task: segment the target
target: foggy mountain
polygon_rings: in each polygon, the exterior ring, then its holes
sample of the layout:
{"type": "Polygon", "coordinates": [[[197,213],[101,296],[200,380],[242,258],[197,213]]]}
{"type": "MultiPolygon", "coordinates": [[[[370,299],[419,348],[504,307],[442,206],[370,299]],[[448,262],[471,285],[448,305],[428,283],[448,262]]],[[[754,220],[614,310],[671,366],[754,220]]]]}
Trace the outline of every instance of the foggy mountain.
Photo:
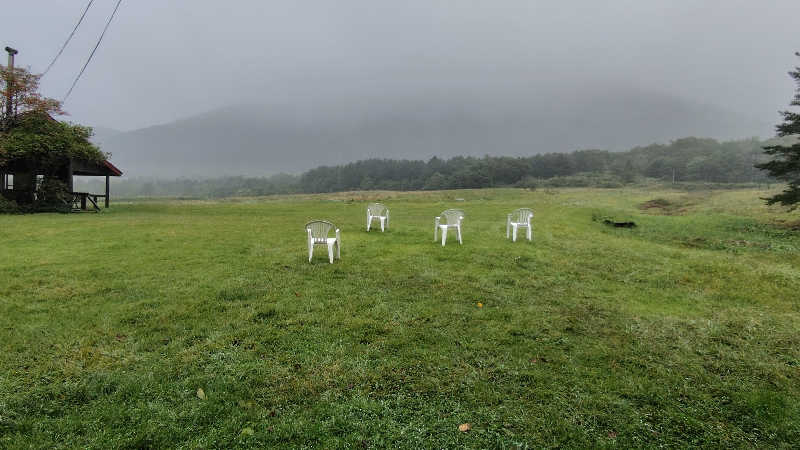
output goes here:
{"type": "Polygon", "coordinates": [[[106,142],[111,138],[122,133],[122,131],[106,127],[98,126],[93,127],[93,135],[91,139],[92,142],[101,147],[104,147],[106,142]]]}
{"type": "Polygon", "coordinates": [[[112,152],[112,161],[129,176],[149,176],[165,178],[234,175],[260,176],[283,172],[297,173],[321,165],[340,164],[367,158],[426,159],[433,157],[500,155],[518,156],[590,148],[622,150],[655,142],[666,143],[679,137],[697,136],[727,139],[771,135],[771,124],[667,95],[619,88],[576,92],[547,92],[515,97],[480,97],[463,93],[434,93],[387,99],[377,97],[335,101],[295,99],[264,105],[242,105],[216,110],[166,124],[120,133],[103,131],[95,136],[104,151],[112,152]]]}

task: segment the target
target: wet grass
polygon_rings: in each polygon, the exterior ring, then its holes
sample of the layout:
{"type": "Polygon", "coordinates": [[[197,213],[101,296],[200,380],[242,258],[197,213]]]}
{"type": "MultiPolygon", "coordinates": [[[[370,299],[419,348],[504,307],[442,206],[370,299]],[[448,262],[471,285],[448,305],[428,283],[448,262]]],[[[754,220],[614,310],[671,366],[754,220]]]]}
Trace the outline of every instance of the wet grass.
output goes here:
{"type": "Polygon", "coordinates": [[[678,214],[655,214],[639,205],[654,199],[685,205],[683,192],[632,190],[479,190],[427,193],[353,193],[212,202],[185,201],[118,204],[102,215],[0,216],[0,446],[101,448],[273,446],[296,447],[533,447],[642,446],[793,447],[800,436],[800,233],[779,224],[798,217],[762,205],[759,190],[692,193],[691,204],[678,214]],[[329,218],[343,230],[342,260],[330,266],[322,254],[310,265],[305,258],[303,224],[310,218],[329,218]],[[450,206],[465,209],[464,246],[433,244],[433,216],[450,206]],[[534,243],[505,241],[505,213],[521,205],[535,209],[534,243]],[[362,231],[365,202],[378,199],[392,208],[392,224],[386,233],[362,231]],[[634,219],[636,229],[613,229],[591,219],[597,215],[634,219]],[[462,423],[471,423],[470,432],[457,431],[462,423]]]}

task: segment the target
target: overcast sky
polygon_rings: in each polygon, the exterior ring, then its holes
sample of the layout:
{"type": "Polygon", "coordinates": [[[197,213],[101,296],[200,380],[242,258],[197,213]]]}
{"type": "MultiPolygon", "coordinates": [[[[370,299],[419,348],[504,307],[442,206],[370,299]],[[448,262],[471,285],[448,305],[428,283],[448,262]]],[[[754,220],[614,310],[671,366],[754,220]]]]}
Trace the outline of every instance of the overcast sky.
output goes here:
{"type": "MultiPolygon", "coordinates": [[[[567,90],[588,86],[627,86],[679,96],[773,122],[779,121],[777,110],[786,108],[795,88],[785,72],[800,62],[793,54],[800,48],[800,0],[643,1],[425,0],[350,0],[308,1],[238,0],[124,0],[92,62],[65,105],[73,120],[90,125],[128,130],[169,121],[227,105],[269,101],[276,98],[364,99],[445,90],[501,95],[524,90],[567,90]]],[[[42,72],[70,32],[88,1],[84,0],[27,0],[4,7],[0,44],[18,48],[17,64],[42,72]]],[[[41,85],[45,95],[62,98],[92,48],[117,0],[95,0],[78,32],[41,85]]]]}

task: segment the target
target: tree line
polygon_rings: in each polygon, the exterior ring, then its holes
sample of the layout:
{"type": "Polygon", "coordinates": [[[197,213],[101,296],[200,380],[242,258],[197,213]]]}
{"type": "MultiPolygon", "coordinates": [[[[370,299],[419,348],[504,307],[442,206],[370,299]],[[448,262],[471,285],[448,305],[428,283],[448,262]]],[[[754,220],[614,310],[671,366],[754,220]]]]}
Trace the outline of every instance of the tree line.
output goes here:
{"type": "MultiPolygon", "coordinates": [[[[776,139],[764,141],[755,138],[722,142],[708,138],[689,137],[676,140],[668,144],[654,144],[620,152],[601,150],[581,150],[568,153],[551,153],[520,157],[487,156],[483,157],[455,157],[448,159],[434,157],[426,161],[416,160],[369,159],[336,166],[320,166],[299,175],[280,174],[269,177],[228,177],[208,179],[185,179],[166,180],[138,178],[118,181],[114,187],[115,195],[123,197],[165,197],[216,198],[298,193],[318,193],[357,190],[429,190],[517,186],[529,188],[552,186],[577,186],[618,187],[648,179],[683,182],[726,183],[766,183],[772,181],[765,172],[753,166],[768,160],[763,146],[779,143],[776,139]]],[[[83,181],[86,188],[100,189],[99,181],[83,181]]]]}

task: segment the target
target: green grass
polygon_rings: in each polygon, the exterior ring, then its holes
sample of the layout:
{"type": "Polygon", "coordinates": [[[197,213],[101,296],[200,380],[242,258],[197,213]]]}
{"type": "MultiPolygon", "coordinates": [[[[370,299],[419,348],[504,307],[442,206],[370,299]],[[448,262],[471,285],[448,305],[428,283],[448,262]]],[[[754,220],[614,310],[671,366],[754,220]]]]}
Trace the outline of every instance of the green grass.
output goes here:
{"type": "Polygon", "coordinates": [[[665,191],[564,189],[555,191],[487,190],[422,193],[355,193],[214,202],[185,201],[116,204],[104,214],[1,216],[0,230],[0,447],[228,447],[232,446],[485,448],[623,446],[793,447],[800,438],[800,233],[775,224],[798,216],[765,207],[756,190],[692,193],[665,191]],[[342,259],[329,266],[322,248],[311,265],[306,258],[303,225],[310,218],[329,218],[342,229],[342,259]],[[445,248],[433,242],[433,217],[449,206],[466,210],[463,247],[451,238],[445,248]],[[536,210],[534,243],[505,241],[505,213],[523,205],[536,210]],[[365,202],[377,199],[391,207],[392,225],[386,233],[363,231],[365,202]],[[591,219],[598,215],[637,221],[634,230],[613,229],[591,219]],[[663,198],[676,207],[642,210],[640,203],[663,198]],[[458,432],[461,423],[471,423],[472,431],[458,432]]]}

